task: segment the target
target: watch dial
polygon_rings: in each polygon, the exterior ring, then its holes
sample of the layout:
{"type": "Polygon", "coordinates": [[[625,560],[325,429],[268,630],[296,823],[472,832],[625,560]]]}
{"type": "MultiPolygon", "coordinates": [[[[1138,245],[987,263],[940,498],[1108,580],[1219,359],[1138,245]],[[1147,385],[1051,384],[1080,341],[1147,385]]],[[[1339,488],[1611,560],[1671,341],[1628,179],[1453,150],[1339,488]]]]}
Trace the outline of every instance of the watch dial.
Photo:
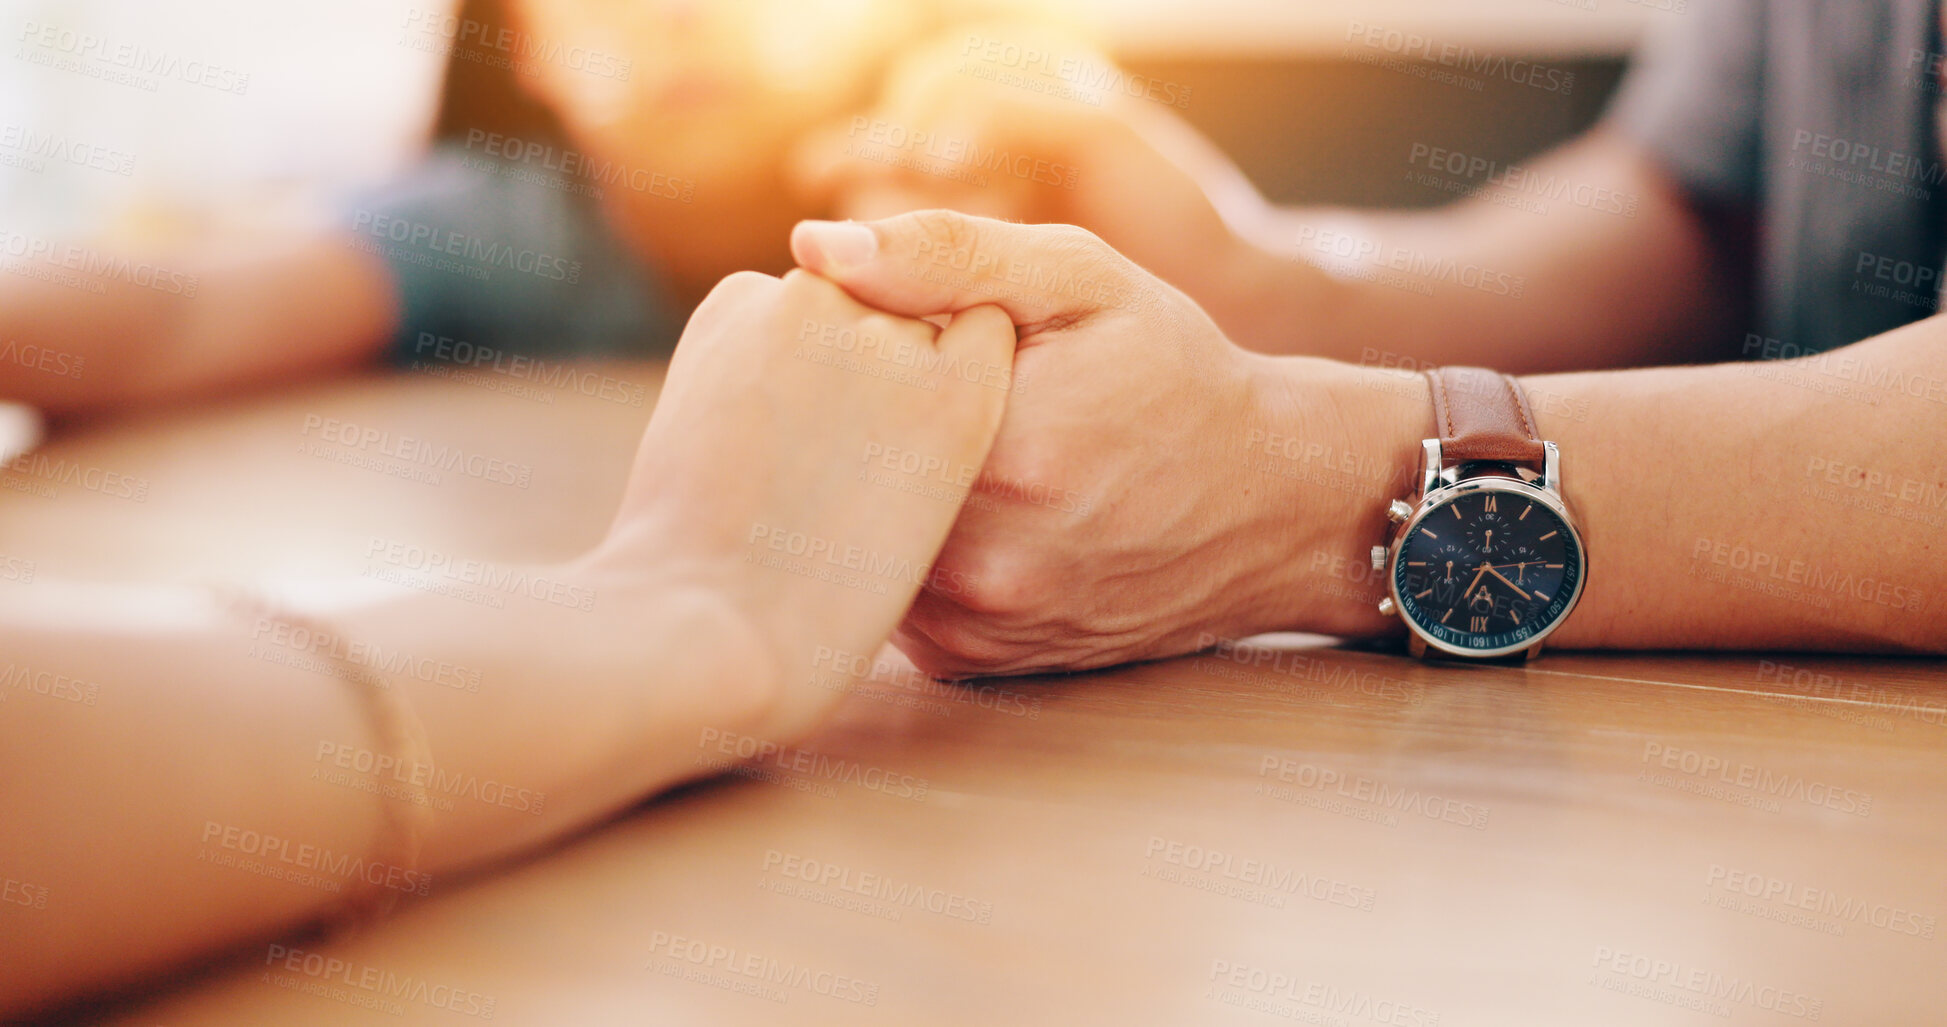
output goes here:
{"type": "Polygon", "coordinates": [[[1565,521],[1543,503],[1516,492],[1486,490],[1463,494],[1436,507],[1419,519],[1402,542],[1393,574],[1402,612],[1428,635],[1459,650],[1484,651],[1516,646],[1543,633],[1564,615],[1581,579],[1583,555],[1565,521]]]}

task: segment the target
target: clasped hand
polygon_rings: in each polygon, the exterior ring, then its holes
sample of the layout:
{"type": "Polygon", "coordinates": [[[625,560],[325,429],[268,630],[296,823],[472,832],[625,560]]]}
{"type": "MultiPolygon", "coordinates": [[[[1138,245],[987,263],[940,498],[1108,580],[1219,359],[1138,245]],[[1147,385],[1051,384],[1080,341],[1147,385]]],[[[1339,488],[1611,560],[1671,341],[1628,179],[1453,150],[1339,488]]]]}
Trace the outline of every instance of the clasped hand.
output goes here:
{"type": "MultiPolygon", "coordinates": [[[[943,211],[919,211],[869,223],[803,222],[792,235],[799,270],[780,281],[759,275],[733,276],[699,310],[675,359],[647,447],[684,448],[657,432],[725,430],[725,420],[769,426],[784,447],[751,467],[712,473],[720,488],[758,490],[747,474],[778,475],[763,502],[791,511],[754,526],[697,527],[703,553],[779,571],[746,588],[752,602],[789,610],[803,588],[851,583],[840,601],[798,597],[832,623],[816,635],[872,651],[878,640],[837,630],[851,603],[873,604],[871,619],[924,671],[944,677],[1087,668],[1189,652],[1221,639],[1294,626],[1336,629],[1308,567],[1323,553],[1338,561],[1370,498],[1312,486],[1304,463],[1266,440],[1331,440],[1338,452],[1371,435],[1370,415],[1327,386],[1346,371],[1330,361],[1265,357],[1237,348],[1190,299],[1078,227],[1026,226],[943,211]],[[700,388],[701,373],[748,376],[767,355],[792,371],[722,411],[685,398],[733,395],[723,384],[700,388]],[[804,413],[801,391],[837,388],[856,393],[804,413]],[[1011,369],[1001,356],[1008,327],[1016,338],[1011,369]]],[[[788,665],[814,659],[808,643],[782,657],[788,665]]],[[[684,497],[667,496],[671,519],[681,519],[684,497]]]]}

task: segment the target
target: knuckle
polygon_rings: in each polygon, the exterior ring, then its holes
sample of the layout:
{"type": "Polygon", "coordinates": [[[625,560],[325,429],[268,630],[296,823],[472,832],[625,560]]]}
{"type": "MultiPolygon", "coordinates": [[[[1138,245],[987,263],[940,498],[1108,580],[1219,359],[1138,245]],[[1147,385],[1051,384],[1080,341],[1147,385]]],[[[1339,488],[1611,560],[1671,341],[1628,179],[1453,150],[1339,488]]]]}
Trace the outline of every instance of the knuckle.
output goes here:
{"type": "Polygon", "coordinates": [[[783,276],[782,287],[787,313],[795,317],[810,319],[835,328],[841,327],[862,328],[868,317],[874,313],[873,309],[855,300],[838,285],[812,272],[794,268],[783,276]]]}
{"type": "Polygon", "coordinates": [[[809,305],[819,305],[843,302],[848,305],[857,306],[839,286],[816,274],[800,268],[792,268],[783,275],[779,287],[785,295],[809,305]]]}
{"type": "Polygon", "coordinates": [[[1040,575],[1033,566],[1014,552],[998,548],[987,548],[966,556],[953,568],[941,577],[955,604],[980,617],[1000,619],[1017,618],[1033,614],[1043,591],[1039,586],[1040,575]]]}
{"type": "Polygon", "coordinates": [[[1076,247],[1099,247],[1106,248],[1106,244],[1100,237],[1090,230],[1078,225],[1063,223],[1053,223],[1035,226],[1035,230],[1044,234],[1054,241],[1076,247]]]}
{"type": "Polygon", "coordinates": [[[1048,250],[1060,256],[1098,266],[1120,266],[1125,258],[1093,232],[1083,227],[1067,224],[1036,225],[1036,231],[1044,233],[1048,250]]]}
{"type": "Polygon", "coordinates": [[[914,240],[912,248],[920,255],[930,252],[944,251],[949,253],[972,249],[978,241],[979,231],[975,224],[967,215],[947,209],[926,209],[902,215],[910,227],[914,240]]]}
{"type": "Polygon", "coordinates": [[[753,271],[737,271],[720,280],[698,305],[691,318],[691,324],[711,324],[749,309],[773,295],[781,285],[779,280],[769,275],[753,271]]]}
{"type": "Polygon", "coordinates": [[[741,297],[773,291],[779,286],[780,280],[770,275],[751,270],[741,270],[732,273],[723,278],[712,291],[712,295],[722,292],[737,297],[741,297]]]}

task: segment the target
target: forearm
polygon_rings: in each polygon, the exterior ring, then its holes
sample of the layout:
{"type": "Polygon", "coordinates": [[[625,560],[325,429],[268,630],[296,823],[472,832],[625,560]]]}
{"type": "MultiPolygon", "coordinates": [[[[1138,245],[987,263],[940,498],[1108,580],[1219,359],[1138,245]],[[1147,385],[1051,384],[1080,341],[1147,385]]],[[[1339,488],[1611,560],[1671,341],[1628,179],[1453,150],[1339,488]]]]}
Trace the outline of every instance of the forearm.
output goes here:
{"type": "Polygon", "coordinates": [[[126,404],[174,400],[242,386],[262,384],[368,360],[391,333],[398,316],[390,281],[378,260],[343,245],[334,234],[293,231],[277,241],[255,238],[190,244],[151,254],[61,246],[50,256],[22,262],[0,278],[0,395],[63,415],[126,404]]]}
{"type": "Polygon", "coordinates": [[[1386,213],[1291,209],[1271,211],[1254,225],[1238,226],[1247,242],[1217,285],[1192,291],[1237,342],[1262,352],[1304,353],[1381,366],[1479,364],[1521,373],[1678,363],[1721,358],[1743,305],[1742,245],[1706,222],[1635,146],[1600,133],[1541,159],[1460,202],[1424,212],[1386,213]]]}
{"type": "Polygon", "coordinates": [[[0,396],[61,414],[124,400],[139,393],[140,362],[174,349],[184,306],[195,301],[131,283],[71,275],[57,281],[0,274],[0,344],[7,359],[0,359],[0,396]]]}
{"type": "Polygon", "coordinates": [[[529,848],[698,772],[698,729],[739,727],[753,681],[738,676],[708,640],[720,626],[708,605],[669,595],[634,597],[621,585],[547,568],[511,568],[593,597],[591,611],[509,594],[500,610],[440,594],[351,603],[312,623],[327,625],[333,638],[222,605],[198,592],[34,584],[35,605],[0,616],[0,647],[10,655],[9,688],[0,707],[7,833],[0,845],[0,875],[44,889],[45,909],[0,919],[1,1011],[155,971],[199,953],[332,914],[356,894],[421,895],[457,869],[529,848]],[[425,730],[426,753],[395,752],[370,722],[373,682],[403,697],[425,730]],[[417,810],[425,814],[418,857],[378,841],[387,816],[417,810]]]}
{"type": "Polygon", "coordinates": [[[1556,636],[1557,644],[1576,647],[1947,651],[1947,562],[1938,533],[1947,515],[1947,487],[1937,442],[1947,434],[1947,322],[1937,317],[1828,354],[1822,359],[1530,378],[1527,388],[1566,396],[1567,406],[1537,417],[1540,431],[1574,457],[1564,476],[1590,541],[1591,579],[1583,603],[1556,636]]]}
{"type": "MultiPolygon", "coordinates": [[[[1938,530],[1947,519],[1947,488],[1936,442],[1947,432],[1947,321],[1937,317],[1811,360],[1525,377],[1540,435],[1562,449],[1563,490],[1587,541],[1590,577],[1579,605],[1549,644],[1588,648],[1750,648],[1846,651],[1944,651],[1947,641],[1947,559],[1940,554],[1938,530]]],[[[1431,403],[1423,377],[1396,372],[1273,361],[1286,381],[1282,420],[1298,437],[1336,440],[1356,467],[1380,468],[1394,495],[1411,498],[1420,440],[1432,432],[1431,403]]],[[[1388,531],[1378,488],[1324,487],[1302,485],[1318,528],[1275,562],[1292,567],[1286,625],[1357,636],[1398,630],[1371,605],[1385,593],[1383,577],[1368,572],[1367,553],[1388,531]]]]}

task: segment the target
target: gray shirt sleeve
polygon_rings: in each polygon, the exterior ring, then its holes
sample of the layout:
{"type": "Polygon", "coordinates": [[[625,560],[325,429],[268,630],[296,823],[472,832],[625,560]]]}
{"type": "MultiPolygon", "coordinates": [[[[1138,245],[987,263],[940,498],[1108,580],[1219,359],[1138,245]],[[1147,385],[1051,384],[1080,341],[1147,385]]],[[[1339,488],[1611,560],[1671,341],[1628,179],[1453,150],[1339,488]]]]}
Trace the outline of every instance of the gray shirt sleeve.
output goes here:
{"type": "Polygon", "coordinates": [[[413,173],[381,190],[350,200],[343,215],[354,246],[379,256],[389,267],[401,300],[401,322],[387,356],[394,364],[408,365],[430,348],[459,341],[504,354],[551,358],[667,355],[677,335],[670,307],[652,273],[606,230],[598,204],[574,191],[576,184],[493,158],[447,149],[437,150],[413,173]]]}
{"type": "Polygon", "coordinates": [[[1682,11],[1653,10],[1651,31],[1606,113],[1606,124],[1643,144],[1675,180],[1696,196],[1753,205],[1760,199],[1762,92],[1766,0],[1689,0],[1682,11]]]}

